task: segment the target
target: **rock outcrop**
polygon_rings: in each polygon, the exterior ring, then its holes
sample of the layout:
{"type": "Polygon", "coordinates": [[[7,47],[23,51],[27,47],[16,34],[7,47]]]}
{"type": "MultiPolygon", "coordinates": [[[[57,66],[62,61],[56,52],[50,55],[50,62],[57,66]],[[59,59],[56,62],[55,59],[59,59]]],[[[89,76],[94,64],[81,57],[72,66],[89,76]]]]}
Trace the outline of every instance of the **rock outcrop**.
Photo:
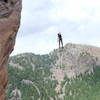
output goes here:
{"type": "Polygon", "coordinates": [[[59,49],[55,50],[52,52],[50,54],[55,61],[54,61],[52,65],[53,67],[50,69],[52,73],[52,79],[57,81],[58,83],[57,87],[55,88],[56,92],[59,92],[61,88],[61,84],[63,81],[66,75],[69,79],[71,79],[75,78],[81,74],[81,75],[85,73],[86,73],[90,74],[94,72],[94,68],[98,66],[100,66],[100,48],[92,46],[87,45],[83,45],[77,44],[68,43],[63,49],[59,49]]]}
{"type": "Polygon", "coordinates": [[[53,55],[55,59],[56,57],[56,59],[53,66],[54,66],[51,70],[51,72],[53,73],[53,77],[58,81],[59,85],[63,79],[64,80],[65,75],[69,78],[74,78],[80,75],[80,74],[89,73],[89,74],[92,73],[94,68],[98,66],[100,66],[100,48],[92,46],[86,45],[74,44],[68,43],[64,48],[64,49],[55,50],[55,51],[51,53],[52,57],[53,55]]]}
{"type": "Polygon", "coordinates": [[[6,86],[7,88],[8,75],[7,71],[8,59],[11,52],[13,51],[15,42],[16,35],[20,24],[21,9],[22,5],[21,0],[0,0],[0,100],[5,100],[5,95],[4,97],[6,86]]]}

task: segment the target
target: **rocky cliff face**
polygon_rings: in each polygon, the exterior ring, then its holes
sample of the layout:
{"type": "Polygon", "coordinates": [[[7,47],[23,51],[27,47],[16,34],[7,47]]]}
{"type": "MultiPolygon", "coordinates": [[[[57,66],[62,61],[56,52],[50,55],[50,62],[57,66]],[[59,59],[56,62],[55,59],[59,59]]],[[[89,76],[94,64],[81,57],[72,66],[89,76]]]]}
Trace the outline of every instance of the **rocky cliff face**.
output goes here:
{"type": "Polygon", "coordinates": [[[97,66],[100,66],[100,48],[87,45],[83,45],[75,44],[68,43],[64,48],[65,49],[56,50],[50,54],[55,57],[53,58],[56,58],[56,62],[55,60],[53,67],[54,66],[51,70],[52,74],[53,72],[53,77],[57,80],[60,85],[61,81],[63,81],[64,77],[67,76],[69,78],[74,78],[80,75],[81,74],[83,74],[87,72],[90,73],[92,73],[94,68],[97,66]]]}
{"type": "Polygon", "coordinates": [[[21,0],[7,0],[7,2],[4,1],[6,0],[0,0],[0,100],[5,100],[4,93],[5,93],[5,89],[7,85],[8,78],[7,67],[8,59],[11,52],[13,51],[15,42],[16,34],[18,30],[20,22],[21,6],[21,0]]]}

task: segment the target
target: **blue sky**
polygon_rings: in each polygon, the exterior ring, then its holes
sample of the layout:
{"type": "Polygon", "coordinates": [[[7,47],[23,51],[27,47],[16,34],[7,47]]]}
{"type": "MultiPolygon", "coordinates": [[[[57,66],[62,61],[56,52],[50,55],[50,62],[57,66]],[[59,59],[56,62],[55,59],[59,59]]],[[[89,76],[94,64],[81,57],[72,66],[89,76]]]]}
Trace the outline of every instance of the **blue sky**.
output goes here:
{"type": "Polygon", "coordinates": [[[21,53],[30,52],[32,52],[38,54],[44,54],[48,53],[54,49],[58,47],[57,38],[57,34],[58,32],[62,32],[64,44],[71,42],[72,43],[87,44],[91,45],[98,46],[100,47],[100,0],[23,0],[22,14],[21,21],[21,25],[17,36],[15,48],[14,52],[11,54],[13,55],[21,53]]]}

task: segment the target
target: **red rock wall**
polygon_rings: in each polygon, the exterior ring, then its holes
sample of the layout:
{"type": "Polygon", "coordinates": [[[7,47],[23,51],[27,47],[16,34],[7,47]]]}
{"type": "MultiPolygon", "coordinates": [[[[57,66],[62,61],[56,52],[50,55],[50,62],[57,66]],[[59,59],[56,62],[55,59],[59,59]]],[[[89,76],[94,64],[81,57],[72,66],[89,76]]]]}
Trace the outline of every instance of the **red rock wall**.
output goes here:
{"type": "Polygon", "coordinates": [[[8,3],[3,2],[3,1],[4,0],[0,1],[0,100],[5,100],[5,95],[4,97],[6,86],[7,88],[8,76],[7,69],[8,59],[11,52],[13,51],[15,43],[16,35],[19,28],[20,22],[21,10],[22,4],[21,0],[12,0],[15,2],[10,2],[10,0],[9,1],[8,3]]]}

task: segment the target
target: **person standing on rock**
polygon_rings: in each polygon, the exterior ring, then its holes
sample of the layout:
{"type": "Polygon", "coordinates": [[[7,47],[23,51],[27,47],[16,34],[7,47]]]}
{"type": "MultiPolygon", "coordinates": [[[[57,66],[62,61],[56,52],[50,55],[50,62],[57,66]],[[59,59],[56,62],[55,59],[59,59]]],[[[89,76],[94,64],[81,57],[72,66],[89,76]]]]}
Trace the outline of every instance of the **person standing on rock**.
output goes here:
{"type": "Polygon", "coordinates": [[[59,47],[60,49],[60,43],[62,46],[63,49],[63,41],[61,33],[60,32],[56,35],[58,35],[59,47]]]}

